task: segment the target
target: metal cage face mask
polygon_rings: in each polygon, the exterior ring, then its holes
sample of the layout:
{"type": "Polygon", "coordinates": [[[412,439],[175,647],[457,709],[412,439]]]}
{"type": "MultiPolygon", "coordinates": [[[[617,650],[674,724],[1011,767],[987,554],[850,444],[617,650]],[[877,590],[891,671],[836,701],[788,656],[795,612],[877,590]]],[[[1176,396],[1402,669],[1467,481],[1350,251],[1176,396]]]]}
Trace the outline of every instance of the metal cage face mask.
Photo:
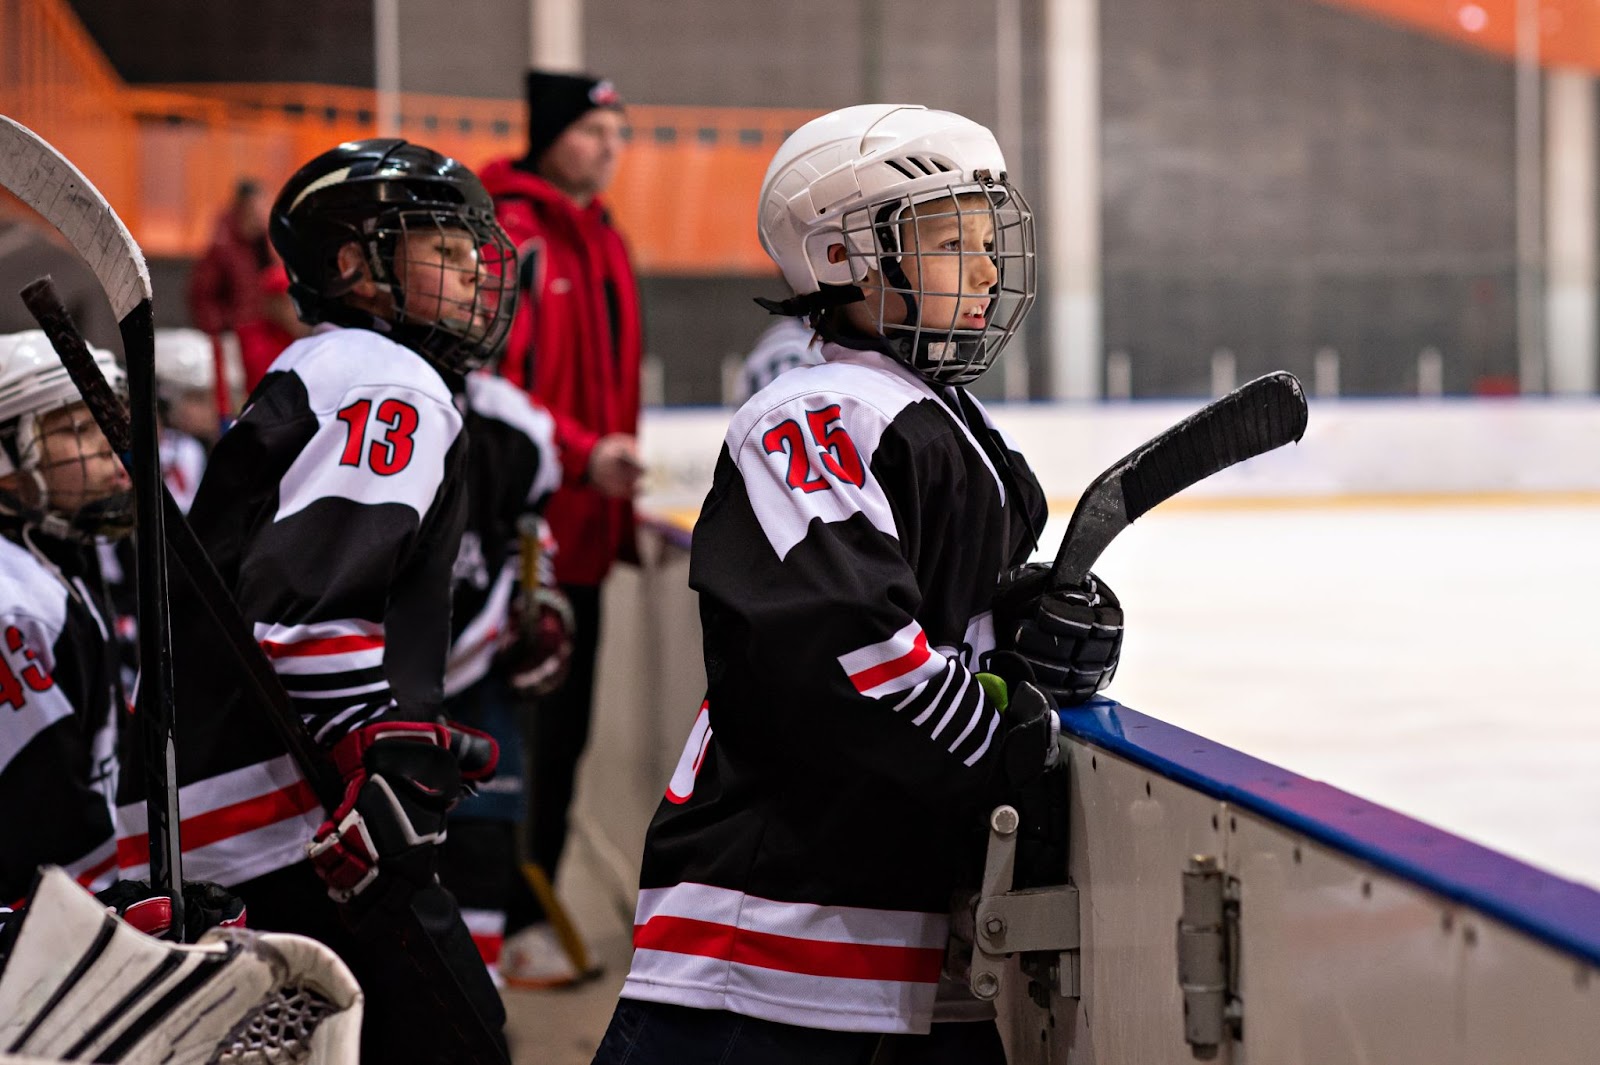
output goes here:
{"type": "Polygon", "coordinates": [[[10,465],[19,482],[15,490],[0,490],[0,511],[8,511],[57,538],[86,542],[99,537],[118,539],[133,531],[134,519],[132,491],[118,459],[86,408],[80,406],[71,420],[43,429],[47,415],[78,405],[68,404],[50,410],[21,416],[3,440],[5,457],[0,466],[10,465]]]}
{"type": "Polygon", "coordinates": [[[943,384],[968,384],[990,368],[1021,325],[1036,296],[1036,268],[1033,215],[1024,197],[1003,179],[990,180],[981,172],[977,181],[877,204],[844,217],[845,246],[859,274],[864,266],[878,273],[876,284],[870,277],[858,285],[896,356],[928,380],[943,384]]]}
{"type": "Polygon", "coordinates": [[[393,296],[394,312],[390,323],[395,336],[443,368],[461,374],[480,367],[499,354],[508,336],[515,310],[518,280],[515,249],[492,216],[478,218],[478,212],[446,212],[402,209],[373,220],[366,234],[369,264],[376,278],[393,296]]]}

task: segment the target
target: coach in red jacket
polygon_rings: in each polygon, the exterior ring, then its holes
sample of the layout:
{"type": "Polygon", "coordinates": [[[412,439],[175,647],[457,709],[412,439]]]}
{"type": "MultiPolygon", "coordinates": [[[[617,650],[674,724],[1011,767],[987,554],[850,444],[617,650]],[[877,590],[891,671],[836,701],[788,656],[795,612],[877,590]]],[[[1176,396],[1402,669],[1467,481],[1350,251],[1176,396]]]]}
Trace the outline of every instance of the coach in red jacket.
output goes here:
{"type": "MultiPolygon", "coordinates": [[[[503,225],[519,252],[523,294],[500,372],[526,389],[552,412],[566,477],[546,509],[556,543],[555,574],[575,609],[574,655],[567,685],[539,702],[533,717],[531,855],[553,879],[565,841],[575,768],[588,737],[600,620],[600,586],[615,558],[633,555],[633,497],[641,470],[635,443],[639,404],[641,332],[637,289],[627,250],[598,196],[614,177],[624,124],[621,99],[609,82],[586,76],[533,71],[528,74],[529,144],[525,157],[493,162],[479,171],[503,225]]],[[[523,895],[524,906],[511,906],[500,967],[507,981],[522,986],[554,986],[574,976],[530,895],[523,895]]]]}

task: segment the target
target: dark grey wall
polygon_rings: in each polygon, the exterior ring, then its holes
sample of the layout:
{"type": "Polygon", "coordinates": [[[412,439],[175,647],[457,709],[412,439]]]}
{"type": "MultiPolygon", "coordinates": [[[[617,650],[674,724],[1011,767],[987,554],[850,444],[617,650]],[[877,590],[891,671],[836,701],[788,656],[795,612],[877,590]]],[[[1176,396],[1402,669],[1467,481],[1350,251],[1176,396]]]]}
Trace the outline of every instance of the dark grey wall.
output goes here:
{"type": "MultiPolygon", "coordinates": [[[[1306,0],[1102,0],[1105,338],[1107,349],[1129,352],[1139,395],[1199,395],[1209,387],[1209,354],[1221,346],[1235,351],[1241,378],[1279,365],[1309,375],[1313,352],[1326,345],[1341,351],[1345,391],[1360,394],[1413,389],[1417,351],[1435,345],[1445,356],[1447,389],[1464,392],[1485,376],[1515,374],[1512,79],[1504,62],[1306,0]]],[[[865,1],[586,0],[584,33],[591,69],[610,76],[635,103],[831,108],[861,101],[868,78],[877,77],[883,96],[951,108],[990,124],[996,117],[995,17],[991,6],[966,0],[876,0],[876,20],[865,1]]],[[[371,0],[255,0],[250,4],[199,4],[189,0],[71,0],[119,69],[133,81],[262,80],[372,83],[371,0]]],[[[413,91],[504,97],[517,94],[528,51],[527,0],[401,0],[403,85],[413,91]]],[[[646,285],[648,347],[667,361],[669,399],[698,402],[716,399],[723,356],[748,345],[766,323],[747,295],[777,286],[771,279],[660,280],[646,285]]],[[[1038,190],[1043,58],[1035,52],[1044,0],[1024,0],[1023,131],[1009,161],[1023,190],[1038,190]]],[[[1008,358],[1029,358],[1040,381],[1043,305],[1008,358]]]]}
{"type": "Polygon", "coordinates": [[[1430,344],[1444,353],[1447,390],[1464,391],[1483,375],[1515,373],[1512,74],[1507,63],[1304,0],[1117,0],[1103,4],[1105,344],[1130,353],[1137,395],[1205,394],[1209,386],[1209,353],[1221,346],[1235,351],[1241,380],[1278,365],[1309,375],[1313,351],[1329,345],[1341,352],[1344,391],[1357,394],[1413,390],[1416,353],[1430,344]]]}
{"type": "Polygon", "coordinates": [[[281,82],[305,81],[345,85],[373,84],[372,0],[221,0],[70,0],[71,5],[124,79],[135,82],[182,82],[186,81],[281,82]]]}

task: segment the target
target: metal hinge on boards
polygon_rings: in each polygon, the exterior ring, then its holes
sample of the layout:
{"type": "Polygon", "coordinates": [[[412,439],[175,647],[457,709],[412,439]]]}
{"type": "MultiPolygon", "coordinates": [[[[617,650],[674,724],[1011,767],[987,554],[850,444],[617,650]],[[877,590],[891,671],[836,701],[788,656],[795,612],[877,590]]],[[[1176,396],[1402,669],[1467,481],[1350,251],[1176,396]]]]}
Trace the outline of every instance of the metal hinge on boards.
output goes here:
{"type": "Polygon", "coordinates": [[[973,958],[968,986],[979,999],[992,1000],[1001,993],[1007,957],[1020,953],[1025,955],[1023,967],[1030,979],[1030,989],[1041,1007],[1048,1004],[1039,988],[1046,987],[1069,999],[1079,997],[1079,932],[1078,889],[1065,884],[1012,891],[1020,818],[1016,809],[1004,804],[993,811],[981,891],[976,907],[973,958]]]}
{"type": "Polygon", "coordinates": [[[1214,1060],[1224,1044],[1242,1037],[1242,1003],[1238,995],[1240,888],[1239,879],[1228,876],[1214,856],[1198,855],[1191,858],[1182,876],[1182,909],[1177,930],[1177,976],[1183,996],[1184,1034],[1196,1059],[1214,1060]]]}

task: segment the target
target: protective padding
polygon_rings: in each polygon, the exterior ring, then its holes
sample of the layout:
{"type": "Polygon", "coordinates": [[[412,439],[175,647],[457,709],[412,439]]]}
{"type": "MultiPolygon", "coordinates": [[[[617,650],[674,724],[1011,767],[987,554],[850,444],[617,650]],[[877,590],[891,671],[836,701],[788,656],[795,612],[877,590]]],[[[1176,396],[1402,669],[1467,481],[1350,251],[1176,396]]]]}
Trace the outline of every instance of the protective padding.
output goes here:
{"type": "Polygon", "coordinates": [[[61,869],[47,868],[22,917],[16,945],[0,978],[0,1063],[28,1059],[57,1062],[119,1061],[128,1065],[240,1065],[270,1062],[303,1065],[357,1065],[363,996],[354,978],[338,956],[318,942],[301,936],[218,929],[208,933],[194,946],[177,945],[144,935],[107,911],[61,869]]]}

